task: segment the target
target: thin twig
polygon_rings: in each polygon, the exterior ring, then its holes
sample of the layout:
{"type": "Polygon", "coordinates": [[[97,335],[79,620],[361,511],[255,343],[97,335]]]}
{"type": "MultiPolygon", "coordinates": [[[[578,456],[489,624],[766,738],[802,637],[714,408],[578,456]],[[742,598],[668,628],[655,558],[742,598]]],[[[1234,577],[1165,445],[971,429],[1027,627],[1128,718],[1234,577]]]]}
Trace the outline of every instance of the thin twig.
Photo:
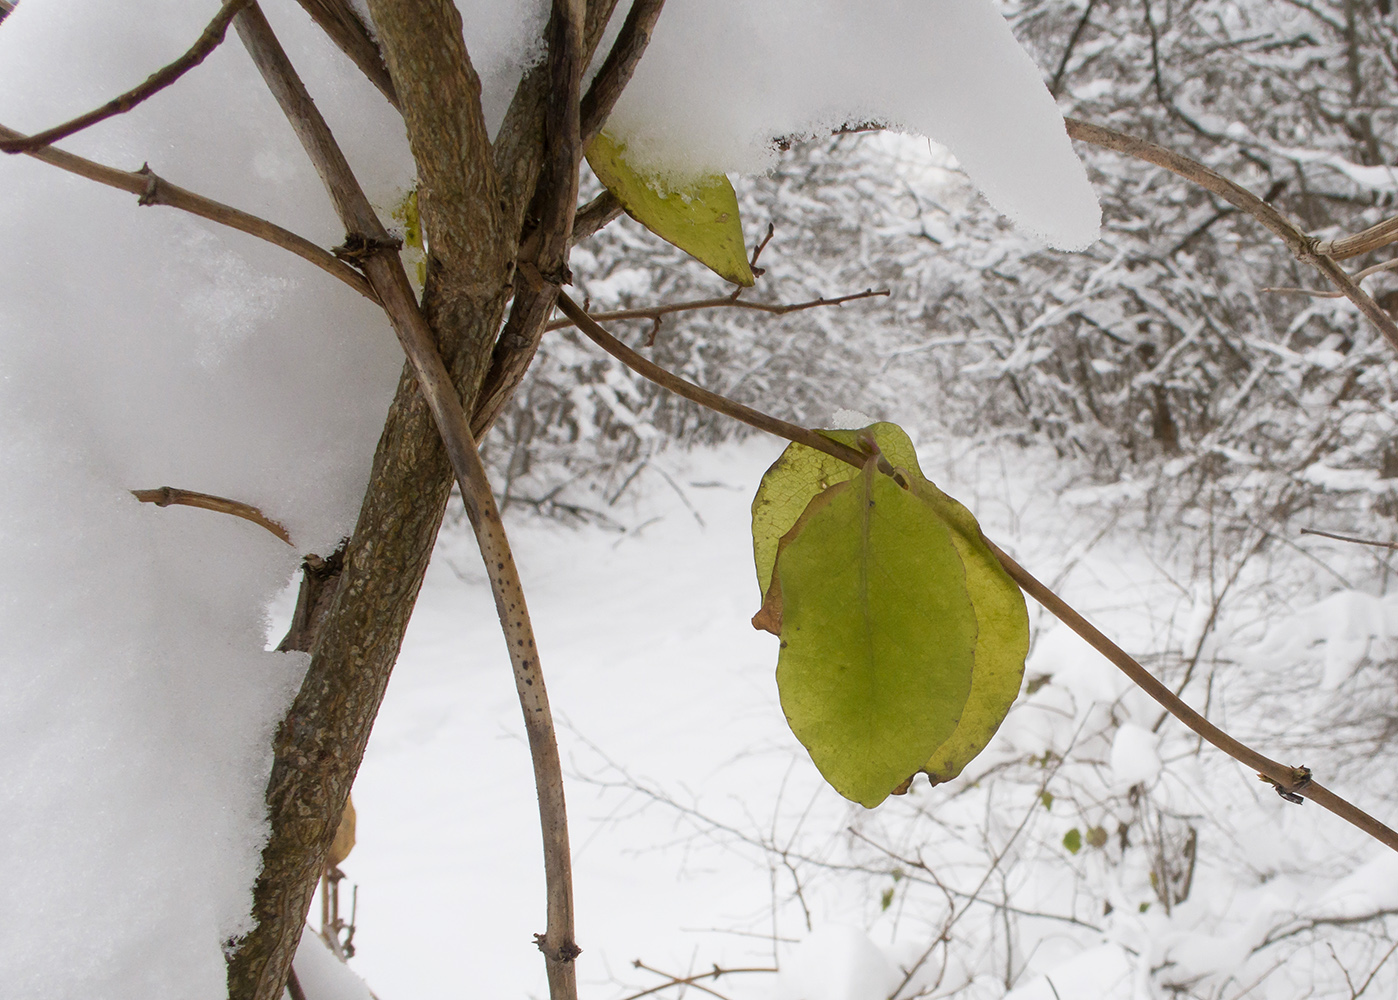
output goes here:
{"type": "Polygon", "coordinates": [[[141,502],[154,504],[160,507],[179,505],[194,507],[235,516],[259,525],[287,544],[293,544],[286,528],[276,521],[266,517],[260,509],[242,502],[212,495],[166,486],[154,489],[131,490],[132,495],[141,502]]]}
{"type": "MultiPolygon", "coordinates": [[[[1344,296],[1341,292],[1332,290],[1316,290],[1286,286],[1278,287],[1263,287],[1260,291],[1271,293],[1279,293],[1302,294],[1319,298],[1339,298],[1344,296]]],[[[1354,274],[1352,280],[1357,283],[1374,274],[1398,268],[1398,257],[1364,269],[1354,274]]]]}
{"type": "MultiPolygon", "coordinates": [[[[682,978],[672,976],[668,982],[627,996],[622,1000],[635,1000],[675,986],[696,984],[698,980],[709,978],[716,979],[724,975],[751,973],[779,973],[779,969],[775,967],[754,967],[720,968],[716,964],[712,970],[682,978]]],[[[633,962],[633,966],[659,975],[668,975],[647,966],[638,959],[633,962]]]]}
{"type": "Polygon", "coordinates": [[[565,293],[559,292],[558,307],[571,319],[581,332],[614,357],[646,378],[675,393],[754,427],[823,452],[852,465],[861,466],[866,457],[856,450],[799,426],[768,415],[693,384],[671,373],[638,354],[617,340],[586,313],[565,293]]]}
{"type": "MultiPolygon", "coordinates": [[[[168,182],[151,171],[147,165],[136,171],[123,171],[50,147],[32,151],[28,155],[63,170],[138,196],[141,206],[161,205],[178,209],[253,236],[281,247],[312,263],[375,302],[377,298],[363,275],[311,241],[264,219],[212,200],[168,182]]],[[[21,134],[0,124],[0,138],[24,138],[21,134]]]]}
{"type": "Polygon", "coordinates": [[[665,0],[634,0],[615,42],[605,61],[593,80],[581,103],[581,142],[584,150],[601,131],[617,100],[634,73],[635,68],[649,43],[652,32],[665,0]]]}
{"type": "Polygon", "coordinates": [[[11,154],[33,152],[109,118],[128,112],[150,97],[169,86],[199,64],[224,41],[228,24],[251,0],[225,0],[217,15],[212,19],[191,48],[176,60],[153,74],[141,84],[95,109],[61,124],[26,137],[0,139],[0,151],[11,154]]]}
{"type": "Polygon", "coordinates": [[[573,897],[563,782],[555,732],[523,591],[500,516],[461,402],[397,254],[329,130],[258,8],[253,4],[238,17],[238,31],[324,180],[351,239],[361,247],[363,266],[388,315],[437,424],[489,573],[497,610],[509,650],[533,764],[543,837],[549,921],[538,942],[545,955],[553,1000],[576,1000],[575,956],[580,952],[573,939],[573,897]]]}
{"type": "Polygon", "coordinates": [[[1327,255],[1336,260],[1341,260],[1360,255],[1384,247],[1398,240],[1398,217],[1393,217],[1359,233],[1335,239],[1318,241],[1315,248],[1316,252],[1327,255]]]}
{"type": "MultiPolygon", "coordinates": [[[[987,539],[985,543],[1020,587],[1107,658],[1169,712],[1208,742],[1253,770],[1283,793],[1310,799],[1398,852],[1398,833],[1312,779],[1309,769],[1288,767],[1266,757],[1227,734],[1190,707],[1133,658],[1105,636],[1062,599],[987,539]]],[[[586,336],[639,374],[676,393],[757,428],[822,451],[859,468],[866,458],[852,448],[831,448],[835,443],[811,431],[788,423],[702,389],[657,366],[620,343],[562,293],[558,304],[586,336]]]]}
{"type": "Polygon", "coordinates": [[[1313,535],[1353,543],[1391,549],[1398,549],[1398,543],[1373,540],[1337,534],[1317,529],[1301,528],[1299,534],[1308,535],[1313,535]]]}
{"type": "Polygon", "coordinates": [[[1377,327],[1394,348],[1398,350],[1398,325],[1332,258],[1318,251],[1319,242],[1303,232],[1281,213],[1251,192],[1194,160],[1152,143],[1101,126],[1066,117],[1065,124],[1071,137],[1160,166],[1211,191],[1259,221],[1281,239],[1297,259],[1314,266],[1377,327]]]}
{"type": "Polygon", "coordinates": [[[577,209],[574,221],[572,240],[575,244],[593,235],[621,215],[624,211],[619,200],[608,190],[604,189],[599,195],[577,209]]]}
{"type": "MultiPolygon", "coordinates": [[[[682,312],[713,308],[733,308],[750,310],[776,315],[784,315],[818,307],[837,306],[847,302],[890,295],[888,289],[870,290],[832,298],[822,297],[804,302],[787,304],[754,302],[725,296],[640,308],[588,314],[594,321],[603,322],[634,319],[658,320],[667,315],[682,312]]],[[[550,322],[546,329],[554,330],[575,326],[575,321],[568,318],[550,322]]]]}
{"type": "MultiPolygon", "coordinates": [[[[699,980],[706,978],[714,978],[713,973],[709,973],[686,978],[677,977],[646,965],[638,958],[631,963],[634,967],[665,977],[670,981],[657,988],[661,989],[676,985],[689,985],[720,1000],[731,1000],[726,995],[702,984],[699,980]]],[[[777,971],[764,969],[759,971],[777,971]]]]}

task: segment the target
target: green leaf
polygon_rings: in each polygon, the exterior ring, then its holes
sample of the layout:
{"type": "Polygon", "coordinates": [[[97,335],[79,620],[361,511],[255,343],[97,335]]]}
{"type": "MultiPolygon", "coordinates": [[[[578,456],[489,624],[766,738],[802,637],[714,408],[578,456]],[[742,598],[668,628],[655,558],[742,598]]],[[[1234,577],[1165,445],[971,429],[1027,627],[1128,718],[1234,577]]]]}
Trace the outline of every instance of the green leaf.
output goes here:
{"type": "Polygon", "coordinates": [[[927,503],[876,470],[871,461],[846,488],[837,488],[782,546],[775,571],[780,592],[781,648],[776,676],[782,704],[790,726],[828,782],[847,797],[872,809],[922,766],[955,730],[970,691],[977,619],[965,586],[965,574],[950,530],[927,503]]]}
{"type": "Polygon", "coordinates": [[[1082,849],[1082,837],[1080,832],[1076,827],[1069,830],[1063,838],[1062,842],[1064,847],[1072,854],[1076,855],[1082,849]]]}
{"type": "Polygon", "coordinates": [[[1029,645],[1029,620],[1023,594],[988,547],[973,515],[962,505],[933,484],[908,470],[912,492],[929,504],[950,527],[953,541],[964,566],[967,586],[979,625],[972,688],[958,730],[930,756],[924,769],[934,785],[952,779],[985,748],[1002,723],[1019,692],[1029,645]]]}
{"type": "Polygon", "coordinates": [[[586,150],[587,161],[602,184],[615,195],[628,214],[647,229],[700,261],[725,279],[748,288],[755,283],[749,262],[735,191],[723,174],[707,175],[679,188],[665,188],[657,178],[644,176],[627,163],[626,148],[602,132],[586,150]]]}
{"type": "Polygon", "coordinates": [[[1046,810],[1052,809],[1051,808],[1055,798],[1051,792],[1045,791],[1040,794],[1040,800],[1046,810]]]}
{"type": "MultiPolygon", "coordinates": [[[[794,526],[813,498],[835,484],[853,479],[860,471],[851,465],[815,449],[795,443],[789,445],[763,477],[752,505],[754,553],[760,589],[764,597],[768,592],[781,538],[794,526]]],[[[858,449],[860,435],[870,435],[888,460],[921,476],[913,446],[904,431],[894,423],[879,422],[861,430],[821,430],[823,436],[858,449]]]]}
{"type": "Polygon", "coordinates": [[[1086,842],[1091,848],[1100,849],[1106,845],[1108,838],[1108,834],[1104,827],[1098,826],[1092,826],[1086,832],[1086,842]]]}
{"type": "Polygon", "coordinates": [[[890,907],[893,901],[895,894],[895,890],[891,887],[883,889],[880,902],[882,911],[887,911],[890,907]]]}

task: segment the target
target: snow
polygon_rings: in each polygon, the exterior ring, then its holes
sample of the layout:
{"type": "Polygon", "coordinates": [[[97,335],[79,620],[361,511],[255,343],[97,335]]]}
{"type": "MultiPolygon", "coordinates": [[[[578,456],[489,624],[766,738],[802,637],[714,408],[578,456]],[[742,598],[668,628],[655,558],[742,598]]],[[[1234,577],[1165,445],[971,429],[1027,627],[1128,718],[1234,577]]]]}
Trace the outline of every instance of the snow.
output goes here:
{"type": "Polygon", "coordinates": [[[1158,750],[1159,740],[1156,734],[1136,724],[1127,722],[1118,727],[1113,741],[1109,758],[1115,784],[1120,791],[1139,784],[1149,785],[1158,778],[1162,765],[1158,750]]]}
{"type": "Polygon", "coordinates": [[[679,179],[706,173],[765,171],[775,160],[774,139],[874,121],[928,137],[946,146],[993,205],[1029,232],[1063,249],[1082,249],[1096,240],[1101,216],[1097,202],[1039,70],[1021,48],[991,0],[883,0],[853,5],[840,0],[771,0],[758,6],[738,0],[670,0],[629,88],[618,103],[608,127],[640,166],[679,179]]]}

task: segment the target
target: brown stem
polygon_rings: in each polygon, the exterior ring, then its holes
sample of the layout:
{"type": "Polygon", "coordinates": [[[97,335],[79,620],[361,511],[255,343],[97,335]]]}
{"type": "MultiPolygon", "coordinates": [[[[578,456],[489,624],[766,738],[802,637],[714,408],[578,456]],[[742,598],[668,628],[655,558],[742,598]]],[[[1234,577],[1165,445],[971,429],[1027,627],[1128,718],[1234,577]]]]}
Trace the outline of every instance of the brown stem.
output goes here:
{"type": "Polygon", "coordinates": [[[298,0],[301,6],[332,40],[355,64],[393,106],[398,108],[398,99],[381,51],[355,9],[345,0],[298,0]]]}
{"type": "MultiPolygon", "coordinates": [[[[237,19],[238,32],[321,175],[353,242],[361,246],[363,267],[387,313],[437,425],[489,573],[498,614],[508,645],[534,768],[543,837],[548,901],[548,926],[539,943],[545,954],[553,1000],[576,1000],[571,871],[562,775],[555,733],[525,599],[500,516],[461,401],[397,255],[333,137],[258,8],[252,4],[237,19]]],[[[254,900],[261,933],[263,916],[285,920],[288,893],[297,898],[301,922],[335,830],[328,816],[315,818],[325,827],[314,840],[314,849],[295,861],[290,885],[261,877],[254,900]]],[[[284,947],[260,950],[244,963],[241,949],[230,962],[230,983],[257,983],[256,1000],[269,1000],[278,993],[290,960],[284,947]]],[[[273,832],[263,859],[268,862],[282,850],[298,847],[294,836],[278,828],[291,820],[273,814],[273,832]]],[[[297,740],[300,727],[288,725],[278,737],[277,758],[294,757],[297,751],[282,744],[297,740]]],[[[277,787],[269,787],[269,803],[280,802],[277,787]]],[[[290,937],[293,931],[279,927],[275,931],[290,937]]]]}
{"type": "Polygon", "coordinates": [[[602,193],[578,209],[575,215],[572,242],[575,244],[593,235],[622,214],[624,210],[615,195],[604,189],[602,193]]]}
{"type": "Polygon", "coordinates": [[[667,977],[668,981],[657,986],[628,995],[624,1000],[636,1000],[673,987],[694,984],[703,979],[717,979],[724,975],[754,973],[779,973],[779,969],[775,967],[746,967],[724,968],[717,966],[708,971],[683,977],[676,977],[648,966],[638,959],[633,961],[633,967],[667,977]]]}
{"type": "Polygon", "coordinates": [[[292,544],[288,531],[283,525],[265,516],[260,509],[242,502],[221,497],[166,486],[160,488],[129,491],[140,501],[163,507],[174,505],[183,505],[232,515],[259,525],[287,544],[292,544]]]}
{"type": "Polygon", "coordinates": [[[1384,247],[1398,240],[1398,217],[1386,220],[1357,234],[1330,240],[1322,240],[1317,243],[1315,249],[1317,253],[1324,254],[1336,260],[1341,260],[1360,255],[1384,247]]]}
{"type": "MultiPolygon", "coordinates": [[[[756,311],[776,315],[784,315],[819,307],[840,305],[847,302],[890,295],[889,289],[870,290],[832,298],[820,298],[798,303],[761,303],[725,296],[692,301],[608,312],[591,313],[589,317],[598,322],[634,319],[658,320],[667,315],[682,312],[713,308],[734,308],[756,311]]],[[[550,321],[546,329],[553,330],[575,326],[575,322],[571,319],[550,321]]]]}
{"type": "Polygon", "coordinates": [[[1376,326],[1394,348],[1398,350],[1398,324],[1329,257],[1318,251],[1319,241],[1307,235],[1273,207],[1246,189],[1191,159],[1152,143],[1100,126],[1067,117],[1065,124],[1071,137],[1160,166],[1205,188],[1256,219],[1280,238],[1298,259],[1315,267],[1376,326]]]}
{"type": "MultiPolygon", "coordinates": [[[[264,219],[201,196],[164,180],[144,165],[139,171],[121,171],[51,147],[43,147],[27,154],[38,160],[102,184],[138,195],[141,206],[161,205],[178,209],[280,246],[315,265],[371,299],[376,297],[363,275],[311,241],[264,219]]],[[[0,124],[0,139],[25,138],[22,134],[0,124]]]]}
{"type": "Polygon", "coordinates": [[[681,396],[754,427],[823,452],[861,468],[867,456],[854,449],[812,431],[768,415],[693,384],[660,367],[624,345],[604,329],[563,292],[558,294],[558,306],[580,331],[605,351],[644,377],[681,396]]]}
{"type": "Polygon", "coordinates": [[[197,66],[223,42],[230,21],[251,0],[225,0],[220,10],[209,23],[191,48],[175,61],[159,70],[137,87],[118,96],[100,107],[61,124],[26,137],[0,139],[0,151],[12,154],[33,152],[109,118],[128,112],[150,97],[174,83],[190,70],[197,66]]]}
{"type": "MultiPolygon", "coordinates": [[[[1398,833],[1314,781],[1306,768],[1292,768],[1271,760],[1220,730],[1187,704],[1053,592],[990,541],[986,543],[1018,585],[1108,659],[1171,714],[1210,743],[1252,769],[1282,792],[1309,798],[1394,850],[1398,850],[1398,833]]],[[[680,395],[773,434],[818,449],[856,467],[862,467],[867,457],[849,448],[831,449],[831,442],[812,431],[799,428],[702,389],[662,369],[619,343],[570,299],[560,293],[559,306],[589,338],[639,374],[680,395]]]]}
{"type": "Polygon", "coordinates": [[[472,431],[479,437],[487,431],[520,382],[533,359],[554,306],[558,287],[571,281],[567,266],[576,212],[579,167],[583,153],[579,104],[583,63],[585,10],[581,0],[555,0],[548,33],[551,98],[545,118],[545,160],[528,213],[538,224],[522,239],[516,267],[522,279],[517,281],[510,316],[494,348],[491,365],[479,398],[472,431]]]}
{"type": "Polygon", "coordinates": [[[1398,549],[1398,543],[1372,540],[1333,533],[1317,529],[1301,528],[1300,534],[1318,536],[1358,544],[1391,549],[1398,549]]]}
{"type": "Polygon", "coordinates": [[[663,7],[664,0],[634,0],[616,40],[604,63],[594,78],[581,104],[581,144],[585,150],[601,131],[617,100],[634,73],[635,68],[649,43],[652,32],[663,7]]]}

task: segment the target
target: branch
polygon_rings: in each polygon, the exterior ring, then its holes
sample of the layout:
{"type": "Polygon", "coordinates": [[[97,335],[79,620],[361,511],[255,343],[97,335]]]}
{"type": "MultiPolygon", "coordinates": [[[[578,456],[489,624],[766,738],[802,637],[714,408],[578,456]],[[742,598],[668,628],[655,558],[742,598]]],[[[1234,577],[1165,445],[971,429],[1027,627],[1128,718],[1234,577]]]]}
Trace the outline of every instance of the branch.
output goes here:
{"type": "Polygon", "coordinates": [[[717,979],[724,975],[751,973],[776,973],[780,971],[777,967],[750,967],[722,968],[716,965],[709,971],[685,977],[676,977],[645,965],[639,958],[632,962],[633,967],[669,978],[669,982],[626,996],[623,1000],[636,1000],[676,986],[691,985],[703,979],[717,979]]]}
{"type": "MultiPolygon", "coordinates": [[[[1295,287],[1265,287],[1260,291],[1275,293],[1283,293],[1302,294],[1319,298],[1338,298],[1343,297],[1343,292],[1328,290],[1314,290],[1295,287]]],[[[1398,257],[1364,269],[1354,274],[1352,280],[1357,283],[1374,274],[1389,270],[1398,269],[1398,257]]]]}
{"type": "Polygon", "coordinates": [[[472,433],[483,436],[521,380],[535,354],[553,308],[559,286],[572,281],[567,266],[577,203],[579,166],[583,156],[579,102],[584,61],[584,0],[555,0],[548,30],[551,95],[545,117],[545,159],[526,217],[537,221],[521,241],[516,267],[518,276],[509,318],[495,345],[489,369],[479,399],[472,433]]]}
{"type": "Polygon", "coordinates": [[[1398,324],[1329,257],[1318,251],[1319,242],[1304,233],[1273,207],[1246,189],[1193,160],[1154,144],[1093,124],[1066,117],[1065,124],[1070,137],[1122,153],[1164,168],[1209,190],[1259,221],[1281,239],[1298,259],[1317,268],[1375,325],[1394,348],[1398,350],[1398,324]]]}
{"type": "Polygon", "coordinates": [[[585,150],[601,131],[617,100],[634,73],[635,69],[649,42],[665,0],[634,0],[617,38],[604,63],[594,78],[581,104],[581,143],[585,150]]]}
{"type": "MultiPolygon", "coordinates": [[[[825,306],[837,306],[846,302],[890,295],[890,290],[869,290],[832,298],[822,297],[804,302],[787,304],[752,302],[727,296],[647,307],[589,314],[591,319],[598,322],[634,319],[647,319],[658,322],[663,316],[681,312],[713,308],[733,308],[750,310],[776,315],[782,315],[825,306]]],[[[553,330],[575,326],[575,322],[571,319],[550,321],[546,329],[553,330]]]]}
{"type": "Polygon", "coordinates": [[[353,6],[345,0],[297,0],[315,22],[354,63],[395,108],[399,107],[399,101],[381,51],[353,6]]]}
{"type": "MultiPolygon", "coordinates": [[[[264,240],[296,254],[347,284],[361,294],[376,301],[374,293],[363,275],[311,241],[264,219],[202,196],[164,180],[144,165],[139,171],[122,171],[49,146],[28,153],[35,159],[102,184],[138,195],[141,206],[161,205],[178,209],[264,240]]],[[[0,138],[24,138],[23,134],[0,125],[0,138]]]]}
{"type": "Polygon", "coordinates": [[[1330,240],[1319,241],[1314,248],[1317,253],[1324,254],[1336,260],[1346,259],[1384,247],[1398,240],[1398,216],[1384,221],[1370,228],[1353,235],[1330,240]]]}
{"type": "Polygon", "coordinates": [[[0,151],[12,154],[32,152],[109,118],[128,112],[150,97],[172,84],[203,61],[224,39],[229,22],[251,0],[224,0],[222,7],[191,48],[175,61],[159,70],[137,87],[124,93],[98,108],[51,128],[27,137],[0,139],[0,151]]]}
{"type": "Polygon", "coordinates": [[[593,235],[621,215],[624,211],[618,199],[608,190],[604,189],[602,193],[578,209],[575,214],[572,239],[575,244],[593,235]]]}
{"type": "Polygon", "coordinates": [[[1301,528],[1299,534],[1308,535],[1313,535],[1347,542],[1390,549],[1398,549],[1398,543],[1365,539],[1332,533],[1317,529],[1301,528]]]}
{"type": "MultiPolygon", "coordinates": [[[[325,123],[255,4],[238,16],[238,32],[323,178],[353,242],[361,247],[363,267],[389,317],[440,432],[491,579],[493,594],[510,655],[534,768],[543,837],[548,903],[548,926],[538,943],[545,954],[553,1000],[576,1000],[571,872],[562,775],[553,723],[523,591],[486,473],[470,431],[463,405],[399,259],[325,123]]],[[[315,815],[310,850],[288,827],[307,824],[306,816],[279,815],[275,809],[296,792],[295,766],[321,737],[312,721],[298,716],[301,696],[277,738],[277,758],[267,799],[274,808],[272,835],[264,854],[266,865],[255,894],[256,935],[279,938],[268,949],[240,949],[230,961],[229,978],[256,1000],[270,1000],[279,995],[294,949],[294,942],[335,829],[328,815],[315,815]],[[295,926],[280,926],[294,910],[295,926]]],[[[358,757],[338,777],[334,818],[339,816],[358,757]]],[[[321,714],[335,707],[319,705],[321,714]]]]}
{"type": "Polygon", "coordinates": [[[558,307],[577,326],[580,331],[605,351],[642,376],[683,397],[761,430],[802,444],[861,468],[866,457],[858,451],[812,431],[768,415],[693,384],[651,362],[617,340],[586,313],[564,292],[558,294],[558,307]]]}
{"type": "MultiPolygon", "coordinates": [[[[1398,833],[1313,780],[1308,769],[1287,767],[1262,755],[1216,727],[1187,704],[1053,592],[987,539],[986,544],[1020,587],[1108,659],[1171,714],[1210,743],[1253,770],[1287,796],[1298,796],[1310,799],[1398,852],[1398,833]]],[[[822,451],[859,468],[866,458],[856,450],[840,446],[812,431],[792,425],[702,389],[657,366],[619,343],[564,294],[559,295],[559,307],[578,324],[578,328],[598,345],[639,374],[676,393],[757,428],[822,451]]]]}
{"type": "Polygon", "coordinates": [[[228,514],[258,524],[287,544],[293,545],[288,532],[283,525],[265,516],[260,509],[242,502],[216,496],[166,486],[160,488],[129,491],[141,502],[154,504],[160,507],[183,505],[228,514]]]}

